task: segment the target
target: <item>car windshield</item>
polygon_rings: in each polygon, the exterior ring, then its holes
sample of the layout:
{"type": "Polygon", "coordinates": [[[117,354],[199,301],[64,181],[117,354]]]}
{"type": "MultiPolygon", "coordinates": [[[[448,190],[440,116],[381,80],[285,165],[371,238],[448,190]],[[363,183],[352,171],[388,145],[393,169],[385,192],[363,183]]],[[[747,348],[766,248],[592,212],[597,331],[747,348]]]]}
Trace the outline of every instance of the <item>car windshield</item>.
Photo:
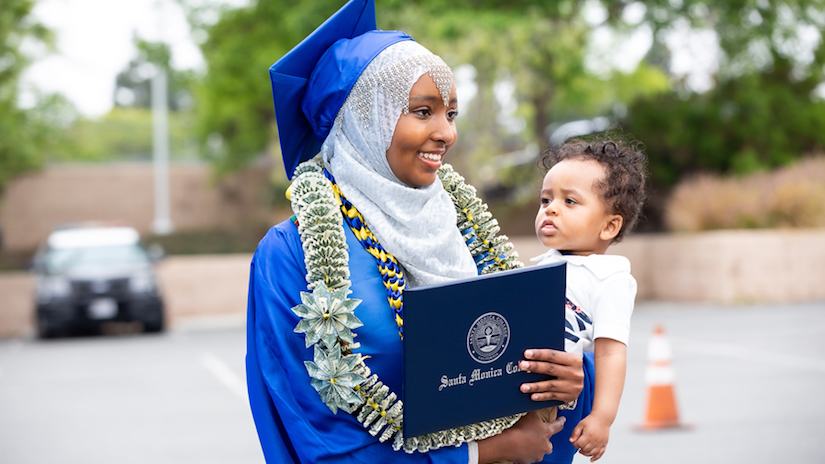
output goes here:
{"type": "Polygon", "coordinates": [[[70,271],[89,270],[145,264],[150,262],[148,255],[138,244],[126,245],[51,249],[45,256],[45,268],[48,273],[62,273],[70,271]]]}

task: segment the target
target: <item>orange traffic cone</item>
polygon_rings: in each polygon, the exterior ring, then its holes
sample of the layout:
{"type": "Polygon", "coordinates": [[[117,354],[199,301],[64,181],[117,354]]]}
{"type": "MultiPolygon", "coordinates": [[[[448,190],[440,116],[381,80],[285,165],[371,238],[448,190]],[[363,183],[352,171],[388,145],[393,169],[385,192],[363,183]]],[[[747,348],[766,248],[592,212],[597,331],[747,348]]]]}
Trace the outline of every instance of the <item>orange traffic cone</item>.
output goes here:
{"type": "Polygon", "coordinates": [[[686,427],[679,421],[674,392],[675,373],[671,365],[672,351],[661,326],[657,326],[648,346],[648,359],[649,363],[646,372],[646,383],[648,388],[647,407],[644,422],[637,427],[642,430],[655,430],[667,428],[675,428],[686,427]]]}

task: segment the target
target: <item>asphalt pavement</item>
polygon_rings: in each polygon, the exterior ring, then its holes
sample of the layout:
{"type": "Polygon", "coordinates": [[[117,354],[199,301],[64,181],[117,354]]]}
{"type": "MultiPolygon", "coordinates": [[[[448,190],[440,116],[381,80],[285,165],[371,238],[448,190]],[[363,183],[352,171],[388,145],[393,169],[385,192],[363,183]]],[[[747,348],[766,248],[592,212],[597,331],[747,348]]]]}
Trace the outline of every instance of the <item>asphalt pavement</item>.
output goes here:
{"type": "MultiPolygon", "coordinates": [[[[657,303],[639,303],[633,316],[625,391],[606,454],[599,462],[604,464],[703,463],[731,464],[818,463],[825,462],[825,333],[825,302],[818,303],[760,306],[721,306],[657,303]],[[648,367],[648,343],[657,325],[661,325],[672,349],[672,363],[676,376],[674,387],[680,422],[688,427],[654,432],[640,432],[635,427],[643,422],[647,399],[645,372],[648,367]]],[[[576,463],[590,462],[582,456],[577,456],[576,463]]]]}
{"type": "Polygon", "coordinates": [[[0,464],[40,463],[83,464],[125,463],[184,464],[260,464],[264,462],[247,402],[244,375],[245,333],[239,324],[223,327],[201,327],[160,334],[79,337],[47,341],[11,340],[0,343],[0,464]]]}
{"type": "MultiPolygon", "coordinates": [[[[165,334],[80,337],[49,341],[22,339],[0,341],[0,463],[198,463],[263,463],[262,456],[245,396],[244,373],[245,334],[241,320],[225,320],[215,324],[180,324],[165,334]]],[[[604,464],[701,463],[823,463],[825,433],[825,302],[766,306],[715,306],[650,302],[636,305],[628,354],[628,370],[624,396],[605,456],[599,462],[604,464]],[[674,387],[680,422],[687,427],[654,432],[640,432],[635,427],[643,422],[647,389],[645,382],[648,342],[657,324],[662,326],[673,353],[674,387]]],[[[575,463],[588,462],[587,458],[577,456],[575,463]]]]}

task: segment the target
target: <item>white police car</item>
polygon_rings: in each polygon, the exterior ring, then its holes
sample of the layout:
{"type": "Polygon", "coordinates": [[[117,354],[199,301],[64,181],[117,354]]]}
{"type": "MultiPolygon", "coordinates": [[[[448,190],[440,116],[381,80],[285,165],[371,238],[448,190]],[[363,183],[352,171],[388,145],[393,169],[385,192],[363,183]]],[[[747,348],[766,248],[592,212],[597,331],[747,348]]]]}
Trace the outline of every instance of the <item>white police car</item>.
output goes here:
{"type": "Polygon", "coordinates": [[[99,327],[103,323],[117,321],[140,321],[148,332],[162,332],[164,325],[164,307],[154,271],[154,261],[161,256],[153,256],[142,246],[138,232],[134,228],[115,226],[75,226],[54,230],[34,256],[33,269],[36,276],[36,324],[38,336],[44,338],[70,334],[78,329],[99,327]]]}

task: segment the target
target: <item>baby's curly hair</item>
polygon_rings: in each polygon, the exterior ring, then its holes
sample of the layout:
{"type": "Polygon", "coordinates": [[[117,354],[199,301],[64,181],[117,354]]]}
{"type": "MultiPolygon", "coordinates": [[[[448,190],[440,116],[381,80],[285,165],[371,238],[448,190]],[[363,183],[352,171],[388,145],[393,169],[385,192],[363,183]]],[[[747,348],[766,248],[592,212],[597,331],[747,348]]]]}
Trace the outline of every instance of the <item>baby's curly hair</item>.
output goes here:
{"type": "Polygon", "coordinates": [[[569,139],[557,148],[549,148],[542,153],[540,161],[545,173],[556,164],[566,159],[587,160],[595,160],[605,168],[606,175],[603,181],[598,183],[597,187],[602,193],[611,214],[619,214],[623,219],[623,226],[611,243],[617,243],[637,225],[646,196],[645,188],[646,174],[646,157],[643,151],[643,145],[637,141],[627,142],[612,131],[603,137],[597,137],[588,141],[578,138],[569,139]]]}

